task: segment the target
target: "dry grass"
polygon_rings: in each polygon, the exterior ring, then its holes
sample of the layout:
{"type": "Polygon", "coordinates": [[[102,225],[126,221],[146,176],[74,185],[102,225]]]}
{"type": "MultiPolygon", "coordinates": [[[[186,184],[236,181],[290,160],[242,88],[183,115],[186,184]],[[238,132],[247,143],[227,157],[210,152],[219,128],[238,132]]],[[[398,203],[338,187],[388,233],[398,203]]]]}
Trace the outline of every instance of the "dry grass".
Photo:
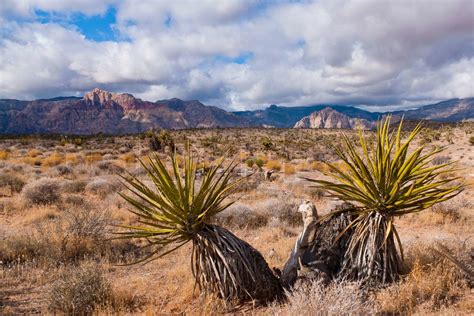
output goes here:
{"type": "MultiPolygon", "coordinates": [[[[407,263],[408,274],[400,282],[380,291],[376,295],[378,304],[379,302],[381,312],[386,313],[430,313],[443,310],[456,305],[470,295],[470,291],[468,282],[466,278],[458,268],[445,258],[441,256],[430,247],[420,245],[411,250],[410,257],[407,263]]],[[[466,312],[469,310],[465,310],[461,312],[466,312]]]]}

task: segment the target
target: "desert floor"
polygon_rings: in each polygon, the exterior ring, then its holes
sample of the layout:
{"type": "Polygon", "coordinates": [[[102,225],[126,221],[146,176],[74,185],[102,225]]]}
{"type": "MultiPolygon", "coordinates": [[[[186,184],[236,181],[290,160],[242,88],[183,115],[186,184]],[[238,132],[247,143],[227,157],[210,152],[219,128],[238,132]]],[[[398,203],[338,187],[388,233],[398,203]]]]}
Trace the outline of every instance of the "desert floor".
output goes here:
{"type": "MultiPolygon", "coordinates": [[[[474,147],[470,142],[474,134],[474,123],[425,129],[417,139],[418,145],[426,145],[428,150],[436,146],[447,146],[436,160],[436,164],[455,160],[457,170],[453,171],[466,185],[465,190],[455,198],[419,213],[396,219],[396,224],[404,245],[406,274],[397,282],[382,288],[363,290],[357,284],[335,283],[327,287],[317,282],[301,286],[290,294],[287,301],[266,306],[246,306],[234,311],[217,298],[202,295],[195,288],[190,266],[191,245],[145,265],[124,265],[140,257],[138,241],[110,240],[111,233],[117,229],[114,225],[135,223],[135,216],[127,211],[128,206],[116,192],[124,190],[117,175],[127,172],[146,180],[146,176],[137,160],[150,154],[149,139],[143,136],[46,138],[36,137],[10,138],[0,140],[0,314],[69,312],[71,301],[82,312],[94,308],[96,312],[151,313],[208,313],[245,312],[257,314],[278,314],[355,313],[474,314],[474,292],[468,278],[459,267],[438,252],[439,244],[446,246],[451,254],[472,271],[474,254],[474,147]]],[[[333,130],[212,129],[167,132],[182,154],[185,143],[189,142],[201,165],[206,166],[223,156],[228,160],[235,157],[240,162],[239,171],[243,174],[254,173],[239,189],[235,196],[239,201],[218,216],[217,221],[261,252],[271,267],[282,268],[302,227],[302,221],[296,209],[302,199],[310,199],[316,206],[319,214],[325,214],[340,202],[326,197],[324,192],[314,189],[301,177],[320,178],[325,167],[322,161],[338,163],[331,146],[340,144],[342,132],[356,140],[357,132],[333,130]],[[264,179],[264,170],[276,170],[270,182],[264,179]]],[[[157,153],[165,158],[165,148],[157,153]]]]}

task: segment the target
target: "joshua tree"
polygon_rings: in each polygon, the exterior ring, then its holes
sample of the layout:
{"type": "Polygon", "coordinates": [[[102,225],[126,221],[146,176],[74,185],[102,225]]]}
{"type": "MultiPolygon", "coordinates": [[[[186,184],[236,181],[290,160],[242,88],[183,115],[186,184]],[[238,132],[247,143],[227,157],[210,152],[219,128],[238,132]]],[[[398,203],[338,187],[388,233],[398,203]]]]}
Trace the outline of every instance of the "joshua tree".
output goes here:
{"type": "Polygon", "coordinates": [[[242,178],[235,180],[232,175],[236,164],[232,163],[225,167],[222,162],[209,168],[208,172],[198,180],[196,166],[188,151],[183,168],[179,167],[175,155],[171,154],[171,165],[170,172],[157,155],[150,157],[147,163],[141,162],[153,184],[153,189],[135,177],[124,177],[124,183],[131,194],[120,194],[133,207],[129,210],[138,216],[139,220],[137,226],[121,226],[128,231],[117,232],[121,238],[138,238],[145,239],[153,249],[150,254],[140,261],[145,262],[162,257],[190,242],[193,244],[191,260],[192,271],[198,286],[203,292],[212,292],[227,300],[242,300],[253,299],[259,301],[266,301],[282,297],[283,291],[278,279],[269,268],[262,255],[254,248],[225,229],[210,223],[211,218],[224,210],[234,202],[229,199],[231,194],[242,178]]]}
{"type": "Polygon", "coordinates": [[[320,220],[334,218],[343,214],[348,214],[351,220],[339,237],[345,236],[348,240],[339,276],[343,278],[360,280],[370,283],[388,282],[396,279],[401,271],[403,252],[399,236],[394,223],[395,217],[421,211],[437,203],[450,199],[461,192],[463,186],[454,182],[459,178],[452,178],[445,174],[451,171],[450,163],[435,165],[431,164],[433,157],[444,149],[434,149],[425,153],[425,146],[419,147],[410,152],[408,147],[422,128],[419,123],[402,144],[402,121],[397,130],[390,133],[389,128],[390,116],[377,126],[376,142],[370,145],[359,129],[360,152],[346,136],[343,137],[343,148],[336,148],[336,154],[344,163],[344,169],[340,169],[329,163],[329,173],[337,182],[307,179],[316,183],[318,187],[328,191],[332,196],[353,204],[356,207],[333,212],[320,220]]]}

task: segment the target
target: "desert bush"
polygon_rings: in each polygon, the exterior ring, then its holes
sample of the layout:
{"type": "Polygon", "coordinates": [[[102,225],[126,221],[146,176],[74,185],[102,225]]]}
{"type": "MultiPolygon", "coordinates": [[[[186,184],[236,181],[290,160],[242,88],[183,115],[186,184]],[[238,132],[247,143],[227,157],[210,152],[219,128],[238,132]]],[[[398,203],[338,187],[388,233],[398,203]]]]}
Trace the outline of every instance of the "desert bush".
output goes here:
{"type": "Polygon", "coordinates": [[[41,153],[42,152],[37,149],[30,149],[27,154],[29,158],[30,157],[32,158],[36,157],[41,154],[41,153]]]}
{"type": "Polygon", "coordinates": [[[280,171],[282,167],[280,162],[275,160],[269,160],[265,165],[267,169],[273,170],[280,171]]]}
{"type": "Polygon", "coordinates": [[[91,238],[95,240],[104,239],[107,231],[107,228],[110,223],[110,213],[106,210],[99,210],[89,207],[87,208],[71,209],[65,210],[65,219],[67,223],[67,228],[69,233],[79,238],[91,238]]]}
{"type": "Polygon", "coordinates": [[[5,150],[0,150],[0,160],[6,160],[8,158],[9,154],[9,152],[5,150]]]}
{"type": "Polygon", "coordinates": [[[106,161],[101,161],[97,163],[97,166],[100,170],[109,172],[110,173],[120,173],[124,172],[124,168],[123,168],[119,166],[113,162],[108,160],[104,160],[106,161]]]}
{"type": "Polygon", "coordinates": [[[54,169],[55,173],[60,176],[68,175],[73,173],[73,168],[71,166],[65,165],[57,165],[54,169]]]}
{"type": "Polygon", "coordinates": [[[257,204],[256,207],[261,212],[268,216],[277,219],[281,223],[285,225],[296,226],[300,225],[302,223],[301,214],[297,210],[300,201],[293,199],[287,199],[271,198],[257,204]]]}
{"type": "Polygon", "coordinates": [[[73,165],[75,165],[79,163],[79,158],[77,154],[73,153],[67,153],[64,158],[64,162],[73,165]]]}
{"type": "Polygon", "coordinates": [[[286,175],[290,175],[295,174],[296,170],[294,166],[290,164],[285,164],[284,167],[284,172],[286,175]]]}
{"type": "Polygon", "coordinates": [[[104,197],[112,193],[118,189],[119,187],[118,183],[115,180],[103,177],[99,177],[92,180],[86,185],[85,190],[85,191],[99,196],[104,197]]]}
{"type": "Polygon", "coordinates": [[[51,311],[69,314],[89,314],[100,308],[104,308],[110,301],[113,295],[111,284],[106,278],[102,269],[98,265],[89,264],[83,266],[67,268],[59,274],[55,282],[50,287],[47,293],[47,300],[48,306],[51,311]]]}
{"type": "Polygon", "coordinates": [[[260,168],[262,168],[264,164],[264,160],[260,158],[256,158],[258,159],[255,159],[255,165],[260,168]]]}
{"type": "Polygon", "coordinates": [[[63,198],[63,202],[67,204],[70,204],[76,206],[83,206],[87,204],[87,202],[82,195],[76,194],[68,194],[63,198]]]}
{"type": "Polygon", "coordinates": [[[56,166],[60,164],[62,162],[63,158],[60,154],[56,153],[54,153],[49,156],[43,159],[42,161],[42,165],[48,167],[56,166]]]}
{"type": "Polygon", "coordinates": [[[469,141],[470,145],[474,146],[474,136],[471,136],[469,139],[469,141]]]}
{"type": "Polygon", "coordinates": [[[88,181],[84,179],[79,179],[75,180],[71,180],[63,181],[61,183],[61,191],[65,193],[79,193],[84,191],[86,186],[88,183],[88,181]]]}
{"type": "Polygon", "coordinates": [[[275,145],[272,142],[270,138],[266,137],[261,140],[262,149],[267,151],[268,150],[273,150],[275,149],[275,145]]]}
{"type": "Polygon", "coordinates": [[[270,309],[270,314],[275,315],[367,315],[376,312],[374,301],[360,287],[357,283],[335,282],[327,286],[322,282],[316,281],[301,284],[293,291],[288,294],[286,304],[282,305],[273,304],[270,309]]]}
{"type": "Polygon", "coordinates": [[[247,167],[252,168],[254,166],[255,162],[255,160],[251,158],[245,160],[245,165],[246,163],[247,167]]]}
{"type": "Polygon", "coordinates": [[[27,203],[40,204],[52,204],[58,202],[60,199],[60,187],[57,181],[52,179],[46,178],[41,178],[29,183],[24,186],[21,192],[23,198],[27,203]]]}
{"type": "Polygon", "coordinates": [[[102,155],[98,153],[94,153],[92,154],[86,155],[84,159],[86,163],[91,164],[95,163],[102,160],[102,155]]]}
{"type": "Polygon", "coordinates": [[[22,179],[15,175],[14,174],[2,172],[1,174],[0,172],[0,187],[3,187],[8,186],[14,192],[20,192],[23,188],[25,184],[25,183],[22,179]]]}
{"type": "Polygon", "coordinates": [[[266,226],[269,218],[268,214],[257,212],[245,205],[236,203],[223,212],[216,215],[215,221],[217,224],[232,228],[249,229],[253,229],[261,227],[266,226]]]}
{"type": "Polygon", "coordinates": [[[132,153],[126,153],[128,154],[121,155],[120,158],[122,160],[126,163],[134,163],[136,158],[135,159],[135,155],[132,153]]]}

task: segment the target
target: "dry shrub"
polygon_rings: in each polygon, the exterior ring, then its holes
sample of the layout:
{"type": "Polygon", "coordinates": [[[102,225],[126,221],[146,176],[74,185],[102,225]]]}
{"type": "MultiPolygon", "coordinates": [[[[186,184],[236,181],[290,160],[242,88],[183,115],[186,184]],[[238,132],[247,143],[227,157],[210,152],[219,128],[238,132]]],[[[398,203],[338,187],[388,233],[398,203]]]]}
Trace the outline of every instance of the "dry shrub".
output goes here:
{"type": "Polygon", "coordinates": [[[20,192],[23,188],[25,184],[23,180],[17,176],[13,174],[9,173],[5,173],[3,172],[1,173],[0,174],[0,187],[4,187],[8,186],[11,190],[13,192],[20,192]]]}
{"type": "Polygon", "coordinates": [[[62,181],[61,184],[61,191],[65,193],[80,193],[84,191],[87,184],[88,184],[87,180],[83,179],[79,179],[77,180],[62,181]]]}
{"type": "Polygon", "coordinates": [[[95,163],[102,160],[102,155],[97,153],[92,154],[86,155],[84,159],[86,163],[91,164],[95,163]]]}
{"type": "Polygon", "coordinates": [[[287,199],[271,198],[266,200],[259,203],[255,206],[259,211],[265,214],[269,217],[276,219],[280,224],[293,226],[297,226],[301,224],[302,220],[301,215],[297,210],[300,201],[296,199],[287,199]]]}
{"type": "Polygon", "coordinates": [[[285,175],[290,175],[295,174],[296,170],[294,166],[290,164],[285,164],[284,167],[284,171],[285,175]]]}
{"type": "Polygon", "coordinates": [[[112,288],[110,283],[106,278],[103,271],[99,265],[88,264],[83,266],[67,268],[59,274],[56,280],[50,287],[47,293],[47,300],[48,306],[51,311],[69,314],[89,314],[98,309],[105,308],[113,296],[112,288]]]}
{"type": "Polygon", "coordinates": [[[29,183],[24,186],[21,192],[23,198],[26,203],[39,204],[52,204],[60,201],[60,187],[58,181],[52,179],[46,178],[41,178],[29,183]]]}
{"type": "Polygon", "coordinates": [[[67,153],[64,158],[64,162],[69,164],[74,165],[78,164],[80,161],[77,154],[71,153],[67,153]]]}
{"type": "Polygon", "coordinates": [[[42,164],[43,166],[50,167],[56,166],[60,164],[62,162],[63,158],[60,154],[56,153],[53,153],[53,154],[43,159],[42,164]]]}
{"type": "Polygon", "coordinates": [[[418,312],[424,313],[437,311],[454,304],[461,298],[469,293],[469,288],[466,278],[456,266],[431,248],[424,246],[418,246],[410,250],[410,256],[407,261],[408,275],[401,281],[377,293],[377,301],[380,306],[382,313],[400,313],[404,314],[418,312]]]}
{"type": "Polygon", "coordinates": [[[319,281],[314,281],[310,283],[303,283],[292,292],[288,293],[287,298],[287,303],[283,305],[274,305],[270,307],[270,313],[274,315],[365,315],[372,314],[376,311],[374,302],[368,296],[360,287],[358,284],[341,282],[341,283],[334,282],[328,286],[319,281]]]}
{"type": "Polygon", "coordinates": [[[306,160],[301,162],[296,165],[296,170],[301,171],[310,171],[312,169],[312,165],[307,161],[306,160]]]}
{"type": "Polygon", "coordinates": [[[41,166],[42,162],[43,161],[39,158],[41,157],[23,157],[20,161],[25,164],[31,165],[34,166],[41,166]]]}
{"type": "Polygon", "coordinates": [[[86,192],[91,193],[97,195],[101,197],[105,197],[119,189],[119,183],[113,179],[102,177],[98,178],[96,178],[92,180],[86,185],[85,190],[86,192]]]}
{"type": "Polygon", "coordinates": [[[132,289],[123,287],[113,287],[113,291],[110,303],[110,308],[107,308],[107,311],[112,310],[115,312],[137,312],[142,311],[144,306],[149,302],[149,298],[144,295],[138,293],[132,289]]]}
{"type": "Polygon", "coordinates": [[[104,239],[105,237],[107,227],[110,222],[110,213],[106,210],[98,210],[90,208],[85,208],[81,209],[71,209],[65,210],[65,217],[67,224],[68,232],[76,237],[85,239],[90,238],[97,240],[104,239]]]}
{"type": "Polygon", "coordinates": [[[6,160],[8,158],[9,154],[9,152],[5,150],[0,150],[0,160],[6,160]]]}
{"type": "Polygon", "coordinates": [[[215,220],[217,224],[227,227],[236,228],[240,228],[253,229],[265,226],[268,222],[268,218],[267,214],[263,214],[260,212],[256,212],[249,207],[244,204],[234,204],[224,211],[216,215],[215,220]]]}
{"type": "Polygon", "coordinates": [[[42,152],[37,149],[30,149],[27,154],[28,157],[34,158],[40,155],[41,153],[42,152]]]}
{"type": "Polygon", "coordinates": [[[121,155],[120,158],[122,160],[126,163],[134,163],[136,158],[134,154],[132,153],[126,153],[128,154],[121,155]]]}
{"type": "Polygon", "coordinates": [[[318,161],[313,161],[311,164],[311,170],[315,171],[326,172],[330,169],[328,167],[324,162],[318,161]]]}
{"type": "Polygon", "coordinates": [[[70,204],[76,206],[83,206],[87,205],[87,202],[82,195],[76,194],[68,194],[63,198],[63,202],[67,204],[70,204]]]}
{"type": "Polygon", "coordinates": [[[56,175],[63,176],[68,175],[73,173],[73,169],[71,166],[67,165],[59,165],[55,167],[54,171],[56,175]]]}
{"type": "Polygon", "coordinates": [[[113,162],[108,160],[106,160],[97,163],[97,168],[98,168],[103,171],[110,173],[123,173],[125,169],[119,166],[113,162]]]}
{"type": "Polygon", "coordinates": [[[137,246],[128,241],[109,241],[107,235],[109,225],[111,221],[107,211],[102,211],[88,207],[84,208],[79,207],[67,211],[61,217],[50,220],[43,220],[31,226],[28,230],[7,236],[0,244],[0,260],[5,264],[12,265],[18,263],[33,262],[39,265],[52,266],[76,262],[86,259],[94,259],[109,260],[113,262],[123,261],[136,256],[137,246]]]}
{"type": "Polygon", "coordinates": [[[282,167],[281,163],[279,161],[275,160],[269,160],[265,165],[267,169],[278,171],[280,171],[282,167]]]}

